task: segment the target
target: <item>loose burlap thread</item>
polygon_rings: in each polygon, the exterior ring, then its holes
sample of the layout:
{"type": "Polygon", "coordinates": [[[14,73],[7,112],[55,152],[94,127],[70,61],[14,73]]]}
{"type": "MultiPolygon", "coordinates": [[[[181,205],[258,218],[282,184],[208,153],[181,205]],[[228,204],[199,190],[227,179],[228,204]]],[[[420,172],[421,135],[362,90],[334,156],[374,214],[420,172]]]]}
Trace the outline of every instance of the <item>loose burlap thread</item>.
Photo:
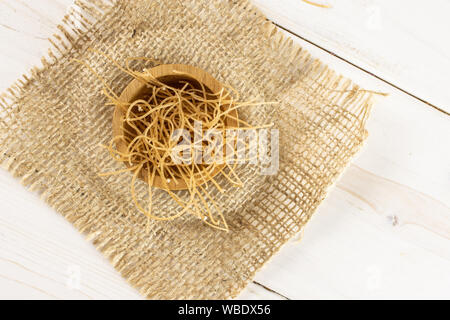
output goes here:
{"type": "MultiPolygon", "coordinates": [[[[41,68],[36,68],[19,80],[0,98],[1,112],[0,121],[1,161],[11,173],[20,178],[29,189],[40,192],[44,200],[66,218],[96,246],[125,278],[146,297],[158,299],[218,299],[235,297],[253,277],[256,271],[276,253],[283,244],[303,228],[332,185],[361,146],[367,135],[365,124],[372,101],[372,95],[328,68],[286,37],[247,1],[182,1],[174,0],[148,1],[144,0],[128,1],[77,1],[59,27],[60,33],[51,39],[52,46],[41,68]],[[148,221],[131,203],[128,186],[131,178],[129,174],[109,177],[98,177],[101,171],[122,168],[98,144],[109,142],[112,136],[112,107],[105,106],[106,98],[101,94],[102,85],[90,71],[72,62],[74,58],[86,61],[104,77],[119,94],[132,79],[89,48],[104,52],[119,62],[134,56],[146,56],[168,63],[180,63],[194,65],[207,71],[219,80],[234,87],[242,94],[242,98],[280,102],[275,105],[255,107],[242,114],[254,124],[273,122],[279,131],[280,165],[277,175],[262,176],[250,165],[241,166],[238,172],[245,184],[244,188],[233,188],[225,183],[226,194],[213,193],[216,201],[221,204],[230,228],[228,233],[212,229],[194,217],[188,215],[171,222],[148,221]]],[[[176,210],[176,206],[163,191],[155,191],[154,202],[155,213],[164,214],[176,210]]],[[[146,186],[141,181],[136,190],[144,198],[146,186]]]]}

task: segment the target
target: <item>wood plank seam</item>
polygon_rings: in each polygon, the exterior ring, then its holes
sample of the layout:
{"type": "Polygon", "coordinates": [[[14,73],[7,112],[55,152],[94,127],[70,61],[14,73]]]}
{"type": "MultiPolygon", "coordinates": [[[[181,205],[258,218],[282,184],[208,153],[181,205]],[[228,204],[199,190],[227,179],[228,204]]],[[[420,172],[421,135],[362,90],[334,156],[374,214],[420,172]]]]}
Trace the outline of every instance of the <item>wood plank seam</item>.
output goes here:
{"type": "Polygon", "coordinates": [[[264,289],[281,297],[286,300],[291,300],[291,299],[284,295],[264,285],[258,282],[253,280],[252,283],[253,283],[260,287],[264,289]]]}
{"type": "Polygon", "coordinates": [[[377,75],[359,66],[329,50],[302,36],[272,21],[273,24],[279,28],[300,39],[307,42],[324,51],[362,71],[373,77],[402,92],[437,110],[445,114],[446,115],[450,116],[450,113],[435,105],[411,93],[404,89],[403,89],[389,81],[388,81],[377,75]]]}

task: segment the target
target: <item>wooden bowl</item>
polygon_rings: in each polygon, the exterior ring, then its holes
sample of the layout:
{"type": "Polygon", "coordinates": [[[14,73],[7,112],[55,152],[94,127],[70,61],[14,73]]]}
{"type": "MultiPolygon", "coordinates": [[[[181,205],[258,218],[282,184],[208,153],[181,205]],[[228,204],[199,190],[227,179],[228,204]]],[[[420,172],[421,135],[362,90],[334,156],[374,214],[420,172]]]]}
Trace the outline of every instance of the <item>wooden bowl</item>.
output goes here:
{"type": "MultiPolygon", "coordinates": [[[[207,89],[213,93],[219,92],[223,89],[225,94],[227,92],[223,85],[204,70],[189,65],[175,64],[170,64],[166,65],[160,65],[147,71],[159,81],[168,84],[175,83],[181,80],[188,81],[192,83],[201,82],[207,89]]],[[[147,93],[149,89],[144,83],[134,78],[123,91],[120,96],[120,101],[132,102],[138,99],[147,93]]],[[[164,184],[163,179],[158,175],[155,176],[152,186],[163,189],[167,188],[171,190],[183,190],[188,189],[185,181],[180,178],[175,180],[173,179],[167,179],[167,185],[164,184]]],[[[122,124],[125,112],[122,108],[116,106],[113,117],[112,125],[114,137],[123,136],[125,135],[122,124]]],[[[228,118],[226,121],[227,126],[232,127],[238,127],[239,124],[237,120],[238,114],[236,109],[229,112],[230,116],[237,119],[228,118]]],[[[204,184],[219,173],[223,169],[225,165],[220,165],[215,168],[211,174],[211,178],[198,179],[198,185],[204,184]]],[[[127,153],[127,144],[121,139],[116,139],[116,147],[119,152],[127,153]]],[[[143,169],[138,177],[148,183],[148,169],[143,169]]],[[[223,111],[227,110],[231,105],[223,105],[223,111]]],[[[127,167],[131,166],[127,163],[127,167]]]]}

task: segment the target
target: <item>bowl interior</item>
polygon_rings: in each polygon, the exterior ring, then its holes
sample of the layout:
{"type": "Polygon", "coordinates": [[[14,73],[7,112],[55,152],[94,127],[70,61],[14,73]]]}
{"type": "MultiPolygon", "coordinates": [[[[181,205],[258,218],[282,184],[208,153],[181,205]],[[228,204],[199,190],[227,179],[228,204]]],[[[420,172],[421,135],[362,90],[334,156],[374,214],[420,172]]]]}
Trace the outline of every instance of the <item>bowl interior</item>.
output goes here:
{"type": "MultiPolygon", "coordinates": [[[[222,89],[225,91],[221,83],[204,71],[195,67],[182,65],[162,65],[148,70],[152,75],[160,81],[168,85],[181,88],[184,85],[179,81],[184,81],[189,82],[195,89],[201,89],[200,80],[206,91],[210,93],[218,92],[222,89]],[[182,74],[183,72],[189,74],[182,74]]],[[[141,81],[135,79],[125,88],[120,97],[120,100],[130,102],[144,97],[148,94],[150,89],[141,81]]],[[[176,190],[183,190],[188,188],[184,180],[180,178],[163,181],[162,177],[156,174],[153,181],[152,186],[163,189],[176,190]]],[[[123,125],[124,111],[121,107],[116,107],[113,118],[113,136],[125,136],[123,125]]],[[[201,178],[201,176],[197,180],[197,185],[204,184],[215,176],[223,169],[225,165],[220,165],[215,167],[208,177],[201,178]]],[[[227,126],[234,127],[238,127],[239,122],[234,118],[238,118],[237,110],[233,110],[229,112],[231,117],[226,119],[227,126]]],[[[116,139],[116,146],[119,152],[126,152],[127,146],[125,142],[121,139],[116,139]]],[[[139,175],[139,178],[148,183],[148,169],[144,168],[139,175]]],[[[228,105],[222,105],[224,111],[231,107],[228,105]]],[[[130,164],[126,163],[127,167],[130,164]]]]}

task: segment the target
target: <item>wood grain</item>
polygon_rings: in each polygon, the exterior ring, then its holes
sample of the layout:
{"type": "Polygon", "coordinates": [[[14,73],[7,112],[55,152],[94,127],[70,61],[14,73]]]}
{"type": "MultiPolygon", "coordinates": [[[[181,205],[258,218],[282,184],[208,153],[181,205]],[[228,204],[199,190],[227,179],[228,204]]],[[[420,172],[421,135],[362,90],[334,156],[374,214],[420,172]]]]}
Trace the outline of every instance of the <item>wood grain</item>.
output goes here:
{"type": "Polygon", "coordinates": [[[364,148],[352,165],[347,169],[304,231],[301,242],[292,241],[254,278],[282,295],[294,299],[327,298],[341,299],[386,298],[450,298],[450,228],[450,150],[444,146],[445,137],[450,137],[450,117],[403,93],[309,43],[297,38],[292,38],[314,56],[328,64],[339,73],[351,78],[365,88],[388,93],[388,97],[380,98],[373,110],[368,123],[369,137],[364,148]]]}
{"type": "MultiPolygon", "coordinates": [[[[440,91],[429,90],[429,85],[441,86],[446,69],[429,68],[427,82],[421,83],[417,78],[407,82],[409,76],[420,74],[425,65],[408,65],[409,61],[421,61],[430,67],[445,50],[446,44],[435,43],[424,50],[417,48],[417,43],[434,24],[445,25],[440,13],[432,13],[416,23],[431,25],[421,31],[408,22],[409,9],[402,11],[394,4],[381,1],[371,2],[382,7],[390,6],[390,15],[405,24],[389,24],[391,34],[403,36],[401,47],[414,48],[404,60],[391,51],[404,50],[392,41],[384,45],[368,46],[366,37],[348,36],[348,30],[361,28],[361,22],[355,22],[358,11],[348,11],[340,26],[332,16],[321,18],[321,10],[333,10],[313,7],[298,1],[255,1],[267,14],[278,17],[276,22],[287,28],[301,24],[304,36],[316,43],[335,43],[339,55],[349,50],[350,64],[306,41],[293,37],[294,41],[339,72],[366,88],[389,93],[388,98],[381,98],[374,108],[368,124],[370,135],[365,147],[353,164],[347,169],[304,231],[301,241],[295,240],[285,246],[257,275],[255,281],[238,297],[255,299],[358,298],[450,298],[450,152],[447,141],[450,136],[450,117],[413,97],[402,92],[359,69],[353,65],[368,68],[378,74],[391,70],[394,84],[410,89],[412,93],[437,103],[446,99],[440,91]],[[288,4],[301,6],[302,10],[293,10],[288,4]],[[311,20],[323,22],[310,25],[311,20]],[[417,90],[413,87],[424,85],[417,90]]],[[[77,299],[140,299],[139,294],[131,288],[98,252],[65,220],[40,200],[38,195],[28,192],[4,170],[0,171],[0,298],[77,299]]],[[[39,61],[48,46],[44,39],[54,32],[58,21],[67,9],[68,0],[42,0],[30,2],[7,0],[0,2],[0,56],[4,62],[0,67],[0,89],[4,89],[18,76],[39,61]]],[[[334,8],[339,4],[350,10],[350,5],[330,0],[334,8]]],[[[414,7],[417,1],[410,1],[410,6],[414,7]]],[[[357,9],[362,5],[352,2],[357,9]]]]}
{"type": "Polygon", "coordinates": [[[393,1],[377,0],[355,1],[326,0],[319,2],[328,4],[331,8],[319,8],[298,0],[286,0],[275,3],[271,0],[252,0],[256,5],[274,22],[338,56],[348,61],[412,95],[450,114],[450,92],[447,88],[448,76],[450,72],[450,42],[446,41],[450,27],[450,21],[447,17],[450,7],[450,1],[438,0],[432,2],[417,0],[401,0],[393,1]]]}

